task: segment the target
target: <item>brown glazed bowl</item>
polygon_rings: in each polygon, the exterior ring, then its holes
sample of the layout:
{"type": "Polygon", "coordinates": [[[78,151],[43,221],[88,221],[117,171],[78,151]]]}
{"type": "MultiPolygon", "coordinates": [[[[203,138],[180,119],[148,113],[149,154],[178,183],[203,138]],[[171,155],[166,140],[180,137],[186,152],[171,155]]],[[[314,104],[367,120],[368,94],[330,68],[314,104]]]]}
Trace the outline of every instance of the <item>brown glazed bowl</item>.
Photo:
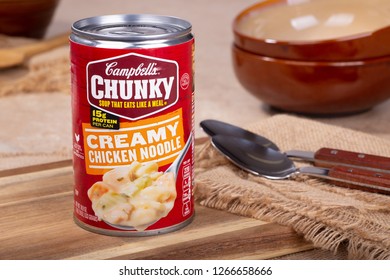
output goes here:
{"type": "Polygon", "coordinates": [[[0,33],[12,36],[28,37],[35,38],[41,38],[46,34],[46,30],[50,23],[59,2],[59,0],[0,0],[0,33]]]}
{"type": "Polygon", "coordinates": [[[244,50],[261,55],[278,58],[312,61],[340,61],[359,60],[390,55],[390,0],[271,0],[267,0],[249,7],[237,15],[233,22],[234,43],[244,50]]]}
{"type": "Polygon", "coordinates": [[[234,45],[232,49],[234,71],[239,81],[245,89],[268,105],[284,111],[315,115],[336,115],[357,113],[368,109],[390,98],[390,56],[358,61],[336,62],[324,62],[302,61],[280,59],[257,55],[240,49],[234,45]]]}

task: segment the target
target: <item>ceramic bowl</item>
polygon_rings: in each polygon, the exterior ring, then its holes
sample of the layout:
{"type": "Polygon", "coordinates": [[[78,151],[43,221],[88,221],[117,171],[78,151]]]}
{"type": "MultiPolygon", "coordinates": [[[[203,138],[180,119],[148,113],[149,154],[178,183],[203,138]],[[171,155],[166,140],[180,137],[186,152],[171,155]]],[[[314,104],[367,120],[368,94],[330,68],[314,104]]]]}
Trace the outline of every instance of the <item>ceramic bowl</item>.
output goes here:
{"type": "Polygon", "coordinates": [[[390,56],[379,58],[357,61],[335,62],[321,62],[286,60],[262,56],[247,52],[234,45],[232,49],[234,71],[240,83],[253,95],[272,107],[291,112],[316,115],[352,114],[366,110],[390,98],[390,56]]]}
{"type": "Polygon", "coordinates": [[[45,34],[47,28],[51,21],[59,1],[60,0],[0,0],[0,33],[12,36],[28,37],[35,38],[42,38],[45,34]]]}
{"type": "Polygon", "coordinates": [[[238,14],[233,22],[234,41],[236,45],[245,50],[261,55],[280,58],[301,60],[324,61],[335,61],[358,60],[390,55],[390,1],[386,0],[283,0],[266,0],[250,7],[238,14]]]}

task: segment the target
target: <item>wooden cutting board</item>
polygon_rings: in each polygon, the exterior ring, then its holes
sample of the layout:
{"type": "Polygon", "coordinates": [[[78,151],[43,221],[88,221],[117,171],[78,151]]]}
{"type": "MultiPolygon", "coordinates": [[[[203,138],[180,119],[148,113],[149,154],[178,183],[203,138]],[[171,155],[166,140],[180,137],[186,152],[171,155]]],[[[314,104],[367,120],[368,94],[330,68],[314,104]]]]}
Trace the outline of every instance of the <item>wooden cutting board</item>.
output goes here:
{"type": "Polygon", "coordinates": [[[192,223],[183,229],[178,231],[151,237],[116,237],[100,235],[83,230],[73,222],[73,180],[71,160],[11,170],[0,171],[0,259],[266,259],[311,249],[314,246],[295,233],[292,229],[276,224],[238,216],[225,212],[196,205],[195,211],[196,215],[192,223]]]}

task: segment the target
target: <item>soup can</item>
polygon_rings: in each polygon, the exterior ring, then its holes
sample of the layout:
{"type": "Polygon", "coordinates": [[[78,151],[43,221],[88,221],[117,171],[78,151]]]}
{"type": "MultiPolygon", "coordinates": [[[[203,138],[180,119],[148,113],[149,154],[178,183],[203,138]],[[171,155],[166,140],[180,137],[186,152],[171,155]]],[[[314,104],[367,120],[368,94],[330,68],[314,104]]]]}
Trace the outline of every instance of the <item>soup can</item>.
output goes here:
{"type": "Polygon", "coordinates": [[[72,32],[70,36],[73,140],[74,198],[74,220],[79,226],[90,231],[107,235],[126,236],[139,236],[161,234],[179,229],[190,223],[194,213],[193,190],[194,144],[194,41],[191,24],[183,19],[169,16],[141,14],[128,14],[91,17],[77,21],[72,26],[72,32]]]}

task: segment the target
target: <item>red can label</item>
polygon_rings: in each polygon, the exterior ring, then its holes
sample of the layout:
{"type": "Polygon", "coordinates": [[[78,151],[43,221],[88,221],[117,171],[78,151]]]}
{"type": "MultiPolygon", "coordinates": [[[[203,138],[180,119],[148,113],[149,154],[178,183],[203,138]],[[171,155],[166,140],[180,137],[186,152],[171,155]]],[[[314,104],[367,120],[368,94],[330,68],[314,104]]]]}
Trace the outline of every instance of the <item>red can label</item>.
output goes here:
{"type": "Polygon", "coordinates": [[[74,205],[74,213],[76,220],[87,228],[107,234],[118,232],[143,233],[163,232],[182,224],[193,216],[193,133],[194,129],[193,38],[185,43],[158,48],[125,49],[99,48],[71,42],[71,56],[74,166],[75,182],[74,205]]]}

